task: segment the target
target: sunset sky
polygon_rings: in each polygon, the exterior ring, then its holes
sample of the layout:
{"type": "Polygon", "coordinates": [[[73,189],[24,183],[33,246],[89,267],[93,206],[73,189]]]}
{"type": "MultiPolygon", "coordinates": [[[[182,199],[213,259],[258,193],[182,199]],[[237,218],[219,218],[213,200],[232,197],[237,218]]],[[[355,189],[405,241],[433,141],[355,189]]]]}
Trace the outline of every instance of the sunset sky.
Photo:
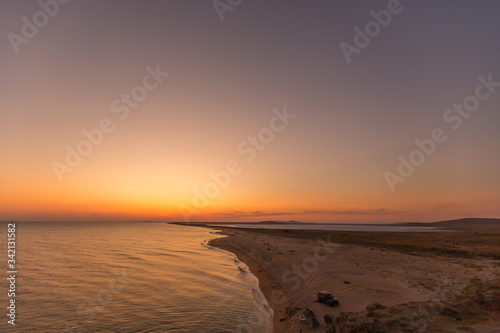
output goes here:
{"type": "Polygon", "coordinates": [[[0,212],[1,220],[33,220],[84,221],[88,220],[227,221],[294,220],[309,222],[367,222],[430,221],[466,217],[500,217],[500,82],[500,57],[500,2],[492,1],[447,0],[391,1],[243,1],[234,7],[221,0],[217,9],[211,1],[79,1],[45,0],[47,15],[36,1],[0,1],[0,155],[0,212]],[[399,175],[400,156],[406,160],[418,147],[414,140],[427,140],[438,127],[447,138],[429,154],[413,153],[420,163],[408,177],[399,175]],[[346,58],[340,44],[356,47],[355,35],[382,11],[391,15],[383,25],[373,23],[368,42],[346,58]],[[466,101],[480,101],[473,112],[446,111],[466,101]],[[228,186],[217,185],[210,175],[227,173],[228,186]],[[68,149],[88,155],[70,159],[74,166],[67,165],[68,149]],[[389,185],[388,172],[405,180],[389,185]],[[86,142],[85,130],[94,133],[95,144],[86,142]],[[140,96],[141,101],[126,100],[127,95],[140,96]],[[94,129],[101,127],[108,131],[101,136],[94,129]]]}

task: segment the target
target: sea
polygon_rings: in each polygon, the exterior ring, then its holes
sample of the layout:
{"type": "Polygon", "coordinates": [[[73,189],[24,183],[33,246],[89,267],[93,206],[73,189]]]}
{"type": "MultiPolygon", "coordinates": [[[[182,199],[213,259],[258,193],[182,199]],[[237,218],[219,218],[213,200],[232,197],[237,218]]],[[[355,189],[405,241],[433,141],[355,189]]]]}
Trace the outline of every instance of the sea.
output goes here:
{"type": "Polygon", "coordinates": [[[15,255],[8,259],[7,244],[8,231],[6,222],[0,224],[2,263],[0,291],[0,332],[208,332],[249,332],[261,333],[272,332],[273,313],[259,288],[258,281],[245,264],[239,261],[234,254],[206,245],[209,240],[220,236],[210,229],[161,223],[112,223],[17,222],[15,230],[15,244],[15,255]],[[12,311],[11,300],[15,300],[15,325],[10,324],[12,311]],[[12,285],[12,275],[14,275],[14,297],[8,297],[12,285]],[[15,261],[14,271],[6,265],[13,257],[15,261]]]}

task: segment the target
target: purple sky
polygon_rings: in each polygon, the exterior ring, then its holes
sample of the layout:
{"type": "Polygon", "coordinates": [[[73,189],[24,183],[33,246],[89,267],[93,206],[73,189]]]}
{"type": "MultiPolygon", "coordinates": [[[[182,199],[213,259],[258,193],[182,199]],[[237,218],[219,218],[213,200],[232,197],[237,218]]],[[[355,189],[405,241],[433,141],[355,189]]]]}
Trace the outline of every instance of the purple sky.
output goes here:
{"type": "MultiPolygon", "coordinates": [[[[174,221],[186,218],[186,206],[191,220],[275,220],[379,222],[384,221],[427,221],[466,216],[499,217],[500,181],[500,88],[479,87],[485,97],[474,112],[447,114],[447,110],[476,94],[480,76],[500,83],[500,3],[496,1],[388,1],[244,1],[219,14],[211,1],[74,1],[59,5],[52,18],[40,13],[38,1],[0,1],[0,134],[1,174],[0,214],[6,219],[25,220],[50,219],[149,219],[174,221]],[[157,66],[168,74],[125,118],[111,108],[114,101],[129,93],[157,66]],[[285,110],[296,116],[249,160],[237,147],[253,147],[248,138],[269,127],[276,110],[285,110]],[[107,117],[114,127],[75,167],[67,164],[68,147],[77,150],[79,142],[86,139],[81,130],[95,129],[107,117]],[[364,31],[367,23],[375,20],[371,11],[378,12],[393,9],[389,22],[372,34],[369,44],[351,55],[349,64],[340,46],[343,42],[355,47],[355,26],[364,31]],[[441,128],[446,138],[407,176],[398,171],[402,158],[408,160],[417,147],[414,141],[430,138],[434,129],[441,128]],[[237,161],[241,171],[211,196],[204,190],[213,180],[210,175],[226,168],[228,161],[237,161]],[[23,36],[23,25],[43,20],[34,36],[23,36]]],[[[43,1],[53,11],[55,1],[43,1]]]]}

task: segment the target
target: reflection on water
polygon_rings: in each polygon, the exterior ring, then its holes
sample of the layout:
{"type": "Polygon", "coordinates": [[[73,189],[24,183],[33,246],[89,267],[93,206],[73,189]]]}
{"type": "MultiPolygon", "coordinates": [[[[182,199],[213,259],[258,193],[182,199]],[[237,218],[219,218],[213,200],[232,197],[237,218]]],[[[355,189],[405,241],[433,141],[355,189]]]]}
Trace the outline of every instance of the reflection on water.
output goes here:
{"type": "MultiPolygon", "coordinates": [[[[216,237],[206,229],[154,223],[17,223],[18,273],[17,317],[15,330],[3,320],[0,324],[0,332],[220,332],[236,332],[239,325],[247,323],[247,318],[260,318],[250,323],[255,332],[271,332],[272,312],[258,290],[258,282],[243,263],[236,261],[234,255],[205,245],[207,240],[216,237]]],[[[9,301],[2,291],[0,301],[4,304],[9,301]]]]}

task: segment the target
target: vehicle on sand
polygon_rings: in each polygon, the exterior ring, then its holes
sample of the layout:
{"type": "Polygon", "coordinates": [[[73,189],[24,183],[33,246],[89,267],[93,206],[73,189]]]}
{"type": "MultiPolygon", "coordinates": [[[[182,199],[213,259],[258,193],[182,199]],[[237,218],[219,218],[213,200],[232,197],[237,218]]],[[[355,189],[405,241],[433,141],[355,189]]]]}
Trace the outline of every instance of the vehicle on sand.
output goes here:
{"type": "Polygon", "coordinates": [[[336,299],[334,297],[331,293],[324,291],[320,291],[322,292],[318,292],[317,297],[318,297],[316,301],[317,302],[323,303],[330,306],[339,306],[339,301],[336,299]]]}

